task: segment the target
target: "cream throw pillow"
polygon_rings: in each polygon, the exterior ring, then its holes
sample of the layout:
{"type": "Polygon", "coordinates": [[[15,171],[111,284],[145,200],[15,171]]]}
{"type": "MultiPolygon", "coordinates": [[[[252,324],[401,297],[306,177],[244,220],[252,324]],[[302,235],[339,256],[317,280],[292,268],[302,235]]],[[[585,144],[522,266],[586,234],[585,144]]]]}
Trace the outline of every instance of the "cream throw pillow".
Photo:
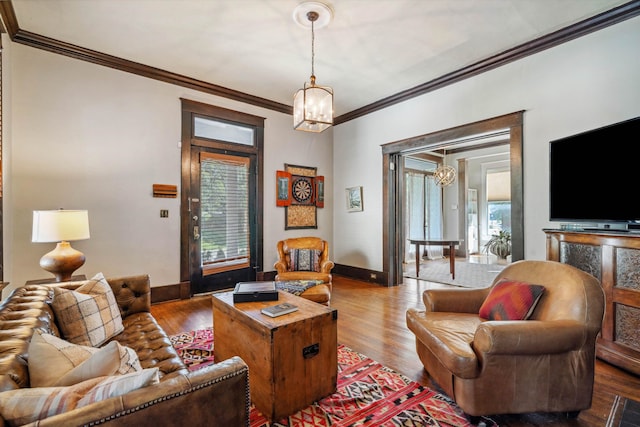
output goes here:
{"type": "Polygon", "coordinates": [[[14,426],[22,425],[88,405],[100,400],[123,395],[137,389],[159,383],[158,368],[149,368],[141,371],[120,376],[100,377],[84,381],[75,385],[64,387],[51,387],[23,388],[0,393],[0,414],[9,425],[14,426]]]}
{"type": "Polygon", "coordinates": [[[137,354],[134,350],[114,341],[99,349],[93,347],[76,345],[55,336],[36,331],[33,336],[29,345],[28,367],[31,387],[65,386],[75,384],[96,377],[110,375],[120,375],[142,370],[137,354]]]}
{"type": "Polygon", "coordinates": [[[74,290],[67,289],[57,286],[53,288],[54,292],[52,307],[59,326],[65,339],[75,344],[97,347],[124,330],[120,312],[112,290],[102,273],[98,273],[94,278],[83,282],[81,286],[74,290]]]}
{"type": "Polygon", "coordinates": [[[89,391],[83,398],[78,401],[78,407],[85,406],[98,401],[105,400],[112,397],[120,396],[134,390],[159,383],[159,368],[148,368],[141,371],[119,376],[112,376],[105,379],[89,391]]]}

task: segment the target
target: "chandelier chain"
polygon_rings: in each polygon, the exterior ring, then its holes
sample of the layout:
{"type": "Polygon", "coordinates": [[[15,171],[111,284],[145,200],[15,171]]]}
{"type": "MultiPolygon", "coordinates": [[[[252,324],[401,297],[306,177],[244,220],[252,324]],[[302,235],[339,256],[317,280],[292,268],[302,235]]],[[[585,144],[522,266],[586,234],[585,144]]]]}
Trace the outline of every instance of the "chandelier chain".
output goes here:
{"type": "MultiPolygon", "coordinates": [[[[316,85],[315,68],[315,22],[322,17],[318,22],[321,29],[327,22],[327,17],[331,19],[330,10],[325,7],[320,7],[321,11],[305,9],[307,19],[310,24],[311,30],[311,74],[309,83],[305,82],[302,89],[298,90],[295,95],[293,109],[294,129],[309,132],[322,132],[333,124],[333,90],[329,87],[316,85]],[[321,17],[321,12],[326,14],[321,17]]],[[[296,10],[300,11],[311,6],[315,7],[321,4],[317,2],[309,2],[300,4],[296,10]]],[[[302,14],[296,12],[293,17],[299,23],[296,17],[302,17],[302,14]]],[[[310,26],[305,23],[303,26],[307,28],[310,26]]]]}
{"type": "Polygon", "coordinates": [[[312,61],[312,76],[315,76],[314,66],[315,54],[315,47],[314,49],[315,42],[314,23],[317,18],[313,19],[315,18],[310,17],[311,23],[311,41],[312,61]]]}

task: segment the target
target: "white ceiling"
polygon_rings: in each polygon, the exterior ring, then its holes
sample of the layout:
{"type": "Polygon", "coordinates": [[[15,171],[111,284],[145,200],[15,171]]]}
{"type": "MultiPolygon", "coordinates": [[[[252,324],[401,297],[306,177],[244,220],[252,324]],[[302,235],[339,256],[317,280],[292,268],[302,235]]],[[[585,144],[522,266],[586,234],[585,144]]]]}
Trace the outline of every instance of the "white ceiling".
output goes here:
{"type": "MultiPolygon", "coordinates": [[[[19,29],[179,74],[291,106],[294,93],[311,75],[311,33],[293,22],[292,13],[301,0],[12,0],[19,29]]],[[[332,86],[335,92],[335,115],[341,115],[429,81],[620,5],[629,0],[325,0],[334,12],[333,20],[326,27],[316,31],[315,52],[315,72],[318,84],[332,86]]]]}

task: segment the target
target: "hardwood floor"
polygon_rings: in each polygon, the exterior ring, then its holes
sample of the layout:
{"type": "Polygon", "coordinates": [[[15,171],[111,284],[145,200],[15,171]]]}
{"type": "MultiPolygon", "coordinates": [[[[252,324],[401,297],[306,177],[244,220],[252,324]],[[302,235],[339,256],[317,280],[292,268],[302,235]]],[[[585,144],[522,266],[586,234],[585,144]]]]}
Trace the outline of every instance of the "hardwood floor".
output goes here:
{"type": "MultiPolygon", "coordinates": [[[[422,293],[426,288],[448,287],[444,285],[405,279],[405,284],[389,288],[334,275],[332,299],[332,307],[338,309],[338,342],[366,355],[424,385],[437,389],[437,385],[431,382],[416,354],[414,335],[406,328],[405,313],[409,307],[422,307],[422,293]]],[[[580,413],[577,419],[567,419],[557,414],[504,415],[491,417],[501,426],[512,427],[547,426],[612,427],[607,422],[616,395],[640,401],[640,378],[598,360],[596,364],[595,384],[592,407],[580,413]]],[[[212,326],[211,296],[198,296],[191,299],[155,304],[152,308],[152,313],[168,334],[212,326]]]]}

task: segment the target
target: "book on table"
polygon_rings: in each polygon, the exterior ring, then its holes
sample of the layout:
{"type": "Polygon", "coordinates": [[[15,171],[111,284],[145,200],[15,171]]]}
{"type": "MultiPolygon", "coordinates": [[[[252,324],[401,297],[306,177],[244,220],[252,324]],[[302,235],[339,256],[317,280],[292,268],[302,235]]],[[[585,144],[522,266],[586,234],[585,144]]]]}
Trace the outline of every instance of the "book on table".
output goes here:
{"type": "Polygon", "coordinates": [[[286,314],[291,313],[298,310],[297,306],[293,304],[284,302],[286,303],[278,304],[261,309],[261,312],[266,315],[272,317],[277,317],[286,314]]]}
{"type": "Polygon", "coordinates": [[[274,301],[278,300],[278,293],[274,281],[265,281],[261,282],[240,282],[236,284],[233,293],[233,299],[234,303],[241,302],[270,301],[274,301]]]}

